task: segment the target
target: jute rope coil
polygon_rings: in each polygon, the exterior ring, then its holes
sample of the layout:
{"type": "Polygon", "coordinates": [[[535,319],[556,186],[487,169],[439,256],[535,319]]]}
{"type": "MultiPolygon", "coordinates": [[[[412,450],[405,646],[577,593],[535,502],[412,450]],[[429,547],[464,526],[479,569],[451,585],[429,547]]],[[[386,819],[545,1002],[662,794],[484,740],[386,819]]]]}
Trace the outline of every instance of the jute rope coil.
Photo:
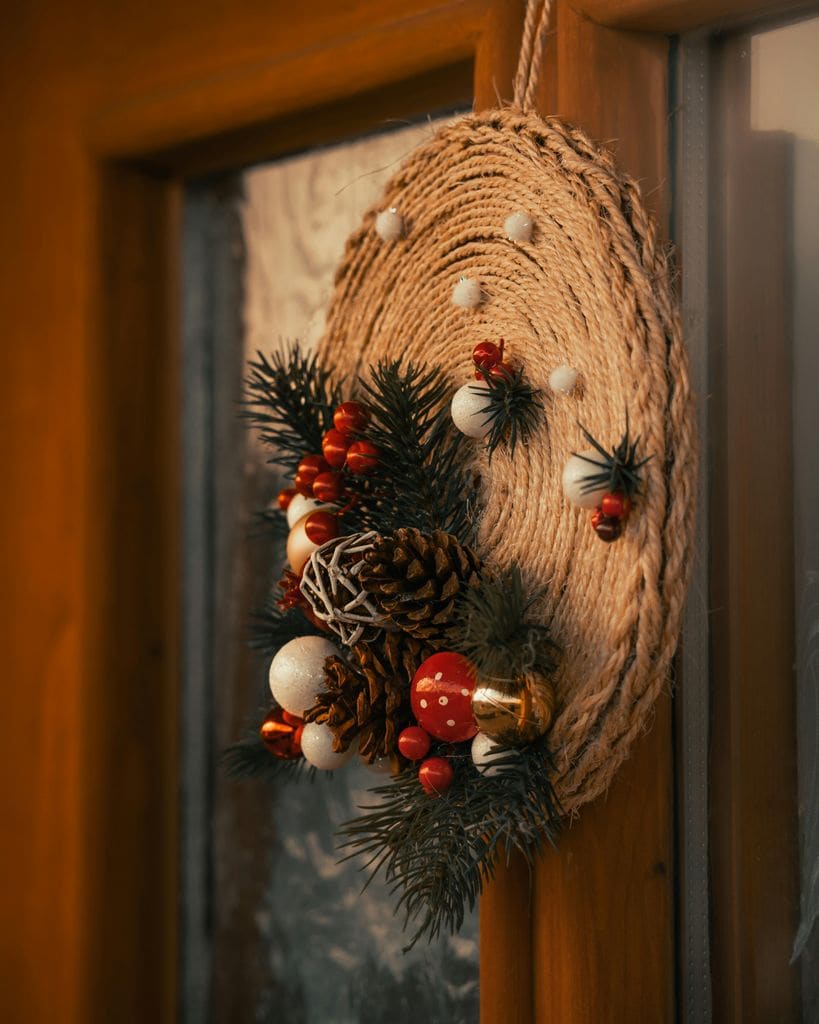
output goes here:
{"type": "Polygon", "coordinates": [[[411,154],[348,242],[337,276],[321,352],[345,373],[360,373],[380,359],[402,357],[445,367],[455,389],[472,378],[471,352],[477,341],[506,339],[507,350],[544,394],[545,420],[526,448],[487,458],[476,441],[476,462],[483,480],[479,543],[482,555],[501,567],[518,562],[533,589],[548,588],[537,609],[564,651],[555,681],[560,709],[551,734],[559,768],[557,791],[568,813],[605,790],[636,737],[647,727],[652,706],[666,682],[679,635],[692,537],[696,453],[686,360],[667,259],[634,181],[618,172],[609,153],[597,148],[582,131],[516,108],[461,117],[411,154]],[[621,539],[607,546],[594,535],[588,513],[569,504],[562,492],[561,474],[569,455],[586,447],[577,420],[608,447],[621,440],[627,412],[632,437],[640,436],[640,454],[652,456],[645,468],[643,493],[621,539]],[[404,218],[404,238],[384,243],[373,228],[377,211],[394,206],[404,218]],[[579,370],[581,384],[573,396],[556,396],[548,388],[550,371],[564,363],[579,370]],[[463,275],[479,282],[483,301],[473,310],[452,303],[453,288],[463,275]],[[531,242],[516,242],[505,237],[504,220],[518,210],[535,221],[531,242]]]}

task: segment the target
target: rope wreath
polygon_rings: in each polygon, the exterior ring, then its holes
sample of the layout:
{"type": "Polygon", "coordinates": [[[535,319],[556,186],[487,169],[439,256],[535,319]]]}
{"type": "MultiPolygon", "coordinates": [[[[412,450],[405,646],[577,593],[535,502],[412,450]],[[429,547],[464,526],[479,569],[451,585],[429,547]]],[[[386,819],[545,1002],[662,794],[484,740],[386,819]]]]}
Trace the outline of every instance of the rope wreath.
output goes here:
{"type": "Polygon", "coordinates": [[[453,390],[470,379],[475,342],[505,338],[508,352],[525,365],[527,378],[544,392],[545,418],[527,444],[511,455],[499,449],[490,460],[476,444],[476,466],[483,482],[478,544],[484,560],[502,567],[517,561],[533,591],[545,590],[536,607],[563,651],[555,681],[560,709],[550,736],[557,761],[556,791],[567,813],[604,791],[638,735],[647,727],[652,706],[666,681],[679,637],[693,531],[696,449],[686,357],[666,253],[634,181],[616,170],[612,157],[578,129],[532,112],[550,5],[529,5],[515,90],[516,107],[461,117],[411,154],[346,244],[319,354],[343,373],[360,373],[380,359],[401,357],[442,366],[451,376],[453,390]],[[631,436],[640,438],[640,453],[649,457],[638,507],[617,544],[601,544],[589,527],[588,514],[567,502],[561,487],[561,471],[572,453],[585,447],[578,421],[607,446],[618,443],[628,417],[631,436]],[[549,374],[561,364],[576,368],[580,383],[571,396],[555,395],[548,387],[549,374]],[[401,213],[403,236],[387,242],[374,230],[377,213],[391,207],[401,213]],[[534,225],[530,241],[510,241],[503,223],[514,212],[528,213],[534,225]],[[480,304],[467,310],[452,303],[453,290],[464,276],[480,285],[480,304]]]}

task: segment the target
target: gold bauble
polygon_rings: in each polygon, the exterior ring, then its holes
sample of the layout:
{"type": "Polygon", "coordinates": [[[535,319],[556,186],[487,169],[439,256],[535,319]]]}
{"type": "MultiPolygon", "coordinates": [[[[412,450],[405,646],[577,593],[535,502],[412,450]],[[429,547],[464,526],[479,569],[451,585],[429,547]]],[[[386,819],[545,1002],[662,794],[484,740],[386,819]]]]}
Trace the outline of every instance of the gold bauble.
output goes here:
{"type": "Polygon", "coordinates": [[[287,559],[293,573],[300,574],[309,557],[322,546],[310,540],[306,533],[305,526],[306,522],[313,510],[310,511],[300,518],[290,530],[287,542],[287,559]]]}
{"type": "Polygon", "coordinates": [[[505,746],[521,746],[532,742],[547,732],[553,719],[555,702],[555,692],[551,682],[530,672],[520,679],[513,689],[503,688],[492,682],[479,683],[472,696],[472,710],[480,731],[505,746]]]}

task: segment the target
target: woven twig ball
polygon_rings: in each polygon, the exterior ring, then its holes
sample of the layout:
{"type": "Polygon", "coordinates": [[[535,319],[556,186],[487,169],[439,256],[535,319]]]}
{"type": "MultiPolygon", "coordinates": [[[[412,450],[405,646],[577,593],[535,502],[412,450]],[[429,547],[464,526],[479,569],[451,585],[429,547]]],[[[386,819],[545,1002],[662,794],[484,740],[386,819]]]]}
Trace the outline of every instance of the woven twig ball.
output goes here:
{"type": "Polygon", "coordinates": [[[529,442],[511,456],[498,450],[489,463],[478,441],[475,450],[484,494],[478,542],[481,557],[502,567],[518,562],[531,588],[547,587],[537,609],[563,650],[556,682],[559,710],[551,733],[558,765],[557,791],[567,813],[604,790],[648,720],[653,703],[665,684],[679,637],[693,526],[695,443],[686,360],[667,259],[635,183],[580,131],[533,114],[507,110],[466,116],[448,125],[410,155],[346,246],[320,352],[343,372],[356,374],[386,356],[440,365],[450,374],[453,390],[472,378],[471,352],[477,341],[505,339],[508,355],[522,363],[531,382],[544,391],[545,418],[529,442]],[[604,545],[590,528],[589,513],[568,503],[561,489],[562,468],[573,452],[587,448],[578,421],[606,446],[615,446],[624,432],[628,413],[631,438],[639,437],[639,454],[652,457],[643,470],[643,492],[620,540],[604,545]],[[385,241],[374,228],[379,210],[398,210],[404,230],[400,238],[385,241]],[[549,388],[549,377],[558,366],[576,369],[579,383],[566,395],[549,388]],[[480,301],[474,307],[455,304],[452,294],[462,278],[480,285],[480,301]],[[513,213],[531,219],[531,232],[509,228],[513,213]]]}

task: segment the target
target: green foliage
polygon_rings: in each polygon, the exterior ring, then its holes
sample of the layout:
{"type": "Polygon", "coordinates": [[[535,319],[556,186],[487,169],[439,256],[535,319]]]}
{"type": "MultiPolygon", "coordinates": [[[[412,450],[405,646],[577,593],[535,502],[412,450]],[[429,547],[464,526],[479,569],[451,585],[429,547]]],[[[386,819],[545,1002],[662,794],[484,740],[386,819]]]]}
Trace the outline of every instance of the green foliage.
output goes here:
{"type": "Polygon", "coordinates": [[[467,657],[475,666],[479,675],[498,682],[511,681],[530,671],[546,674],[554,671],[557,647],[551,638],[547,626],[527,620],[527,613],[539,595],[527,596],[519,567],[515,565],[503,574],[485,573],[477,586],[465,589],[459,597],[453,624],[448,633],[448,639],[453,649],[467,657]]]}
{"type": "Polygon", "coordinates": [[[362,808],[363,815],[341,826],[349,856],[363,855],[372,875],[383,869],[392,893],[398,895],[397,910],[404,914],[406,928],[411,921],[417,926],[408,948],[421,938],[434,939],[443,931],[456,932],[462,925],[467,908],[473,908],[485,882],[493,877],[498,858],[518,849],[530,864],[547,844],[554,845],[559,832],[561,812],[549,779],[553,768],[546,739],[542,739],[521,750],[508,750],[493,763],[498,772],[482,776],[472,763],[468,745],[461,745],[451,757],[456,774],[450,791],[436,799],[426,794],[419,782],[415,765],[405,770],[390,783],[372,790],[379,802],[362,808]]]}
{"type": "Polygon", "coordinates": [[[292,344],[283,352],[277,352],[268,358],[259,352],[250,365],[246,382],[245,415],[259,430],[260,439],[274,449],[270,462],[282,466],[290,473],[294,473],[300,459],[308,454],[320,454],[322,436],[332,425],[333,410],[342,400],[339,385],[333,382],[331,373],[319,364],[316,354],[304,354],[297,344],[292,344]]]}
{"type": "Polygon", "coordinates": [[[265,605],[254,614],[251,627],[249,646],[272,658],[284,644],[295,638],[308,635],[320,635],[319,631],[305,616],[298,607],[284,611],[277,605],[272,596],[265,605]]]}
{"type": "Polygon", "coordinates": [[[223,751],[220,760],[230,778],[259,778],[266,782],[281,781],[291,782],[304,778],[312,781],[317,773],[303,758],[287,760],[276,757],[268,751],[260,737],[259,730],[264,717],[269,712],[265,711],[261,715],[258,727],[253,730],[249,730],[243,738],[223,751]]]}
{"type": "Polygon", "coordinates": [[[400,527],[416,527],[427,533],[440,529],[467,543],[473,528],[469,499],[475,489],[465,468],[470,453],[463,436],[453,429],[449,412],[451,384],[440,370],[396,361],[379,363],[372,371],[372,381],[361,381],[362,400],[373,415],[366,435],[381,452],[377,471],[367,479],[353,514],[360,529],[390,534],[400,527]]]}
{"type": "Polygon", "coordinates": [[[502,376],[479,370],[487,387],[486,404],[482,410],[491,426],[486,439],[486,443],[490,458],[499,447],[506,447],[512,455],[518,443],[526,443],[543,415],[540,390],[533,387],[526,378],[522,368],[517,368],[502,376]]]}
{"type": "Polygon", "coordinates": [[[586,440],[599,454],[600,458],[596,459],[577,453],[573,453],[593,467],[583,479],[581,490],[586,493],[605,486],[610,492],[620,491],[630,498],[639,493],[641,486],[641,469],[650,460],[651,456],[638,460],[637,455],[639,437],[632,442],[629,435],[628,413],[626,416],[625,431],[618,445],[609,452],[582,424],[578,424],[586,440]]]}

